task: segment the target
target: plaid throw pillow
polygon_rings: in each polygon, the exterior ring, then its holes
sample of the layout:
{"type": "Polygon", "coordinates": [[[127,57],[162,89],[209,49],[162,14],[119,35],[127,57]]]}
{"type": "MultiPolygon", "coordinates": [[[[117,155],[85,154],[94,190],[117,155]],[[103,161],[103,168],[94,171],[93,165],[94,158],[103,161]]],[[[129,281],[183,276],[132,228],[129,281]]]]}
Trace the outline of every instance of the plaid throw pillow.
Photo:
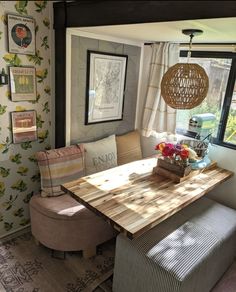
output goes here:
{"type": "Polygon", "coordinates": [[[51,150],[47,151],[41,151],[36,153],[36,157],[38,162],[41,178],[41,190],[42,188],[41,196],[45,197],[52,196],[56,196],[60,195],[64,193],[61,189],[60,185],[62,184],[84,176],[84,152],[83,145],[74,145],[70,146],[51,150]]]}

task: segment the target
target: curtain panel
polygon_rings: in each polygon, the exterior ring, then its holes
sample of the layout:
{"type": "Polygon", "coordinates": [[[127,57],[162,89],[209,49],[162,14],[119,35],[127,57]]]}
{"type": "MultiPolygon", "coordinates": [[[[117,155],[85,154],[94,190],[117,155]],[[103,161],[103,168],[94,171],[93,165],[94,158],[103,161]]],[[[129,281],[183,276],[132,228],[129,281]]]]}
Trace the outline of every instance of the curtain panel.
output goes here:
{"type": "Polygon", "coordinates": [[[166,104],[164,100],[161,96],[161,81],[164,74],[168,69],[168,68],[179,62],[179,44],[164,43],[152,44],[152,54],[150,66],[149,82],[148,85],[145,105],[143,114],[142,127],[142,135],[148,137],[154,134],[155,136],[159,133],[167,132],[174,133],[176,125],[176,110],[170,107],[166,104]]]}

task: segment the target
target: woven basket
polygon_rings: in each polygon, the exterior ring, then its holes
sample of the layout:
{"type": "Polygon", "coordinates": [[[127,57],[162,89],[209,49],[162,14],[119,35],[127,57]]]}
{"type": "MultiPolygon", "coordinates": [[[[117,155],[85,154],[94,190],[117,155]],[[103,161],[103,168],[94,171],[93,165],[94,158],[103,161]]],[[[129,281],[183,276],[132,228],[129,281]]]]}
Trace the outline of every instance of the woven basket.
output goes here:
{"type": "Polygon", "coordinates": [[[199,105],[203,101],[207,94],[209,86],[209,80],[207,75],[205,71],[202,67],[197,64],[183,63],[178,63],[168,69],[168,70],[164,75],[161,82],[161,94],[166,103],[171,107],[177,109],[191,109],[199,105]]]}
{"type": "Polygon", "coordinates": [[[208,150],[208,143],[197,140],[193,140],[185,139],[187,140],[182,140],[181,139],[180,144],[183,144],[189,146],[191,148],[197,153],[198,157],[203,157],[207,154],[208,150]]]}

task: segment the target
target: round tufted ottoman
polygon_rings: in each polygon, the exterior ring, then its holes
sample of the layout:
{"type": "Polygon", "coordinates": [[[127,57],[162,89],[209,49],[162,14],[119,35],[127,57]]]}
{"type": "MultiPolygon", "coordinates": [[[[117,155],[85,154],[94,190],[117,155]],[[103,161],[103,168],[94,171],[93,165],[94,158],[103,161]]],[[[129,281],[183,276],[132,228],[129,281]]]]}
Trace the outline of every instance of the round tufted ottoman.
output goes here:
{"type": "Polygon", "coordinates": [[[30,201],[31,230],[34,237],[42,244],[54,250],[65,251],[77,251],[82,250],[84,257],[90,257],[96,253],[96,246],[110,239],[115,236],[115,232],[105,221],[77,202],[67,194],[55,197],[42,197],[38,194],[33,196],[30,201]]]}

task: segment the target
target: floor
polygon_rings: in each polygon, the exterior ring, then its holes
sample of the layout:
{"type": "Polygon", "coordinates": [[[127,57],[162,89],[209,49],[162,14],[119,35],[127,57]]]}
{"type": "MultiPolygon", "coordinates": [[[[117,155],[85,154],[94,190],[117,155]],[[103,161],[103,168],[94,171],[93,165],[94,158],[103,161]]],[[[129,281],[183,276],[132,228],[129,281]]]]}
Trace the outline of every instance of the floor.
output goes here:
{"type": "MultiPolygon", "coordinates": [[[[66,260],[60,259],[61,253],[56,254],[57,258],[52,258],[50,250],[41,245],[37,246],[29,231],[15,238],[9,240],[0,241],[0,292],[78,292],[82,291],[87,292],[112,292],[112,275],[114,262],[115,242],[114,240],[100,246],[97,252],[97,256],[88,260],[83,259],[81,252],[66,253],[66,260]]],[[[236,292],[236,260],[216,285],[211,292],[236,292]]]]}

